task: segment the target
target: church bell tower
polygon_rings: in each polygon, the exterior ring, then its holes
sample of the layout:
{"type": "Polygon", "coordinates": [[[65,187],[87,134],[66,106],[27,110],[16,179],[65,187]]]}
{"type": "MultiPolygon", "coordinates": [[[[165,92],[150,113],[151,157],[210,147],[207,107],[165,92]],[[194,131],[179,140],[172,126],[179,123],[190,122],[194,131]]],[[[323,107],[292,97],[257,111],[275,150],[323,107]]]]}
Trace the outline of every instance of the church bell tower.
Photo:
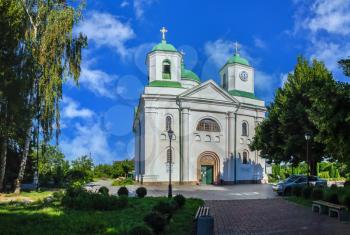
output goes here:
{"type": "Polygon", "coordinates": [[[245,58],[241,57],[238,50],[238,44],[236,41],[235,46],[235,51],[234,55],[229,58],[226,63],[221,69],[220,72],[221,82],[221,86],[227,91],[233,95],[236,93],[243,93],[254,94],[254,69],[245,58]]]}

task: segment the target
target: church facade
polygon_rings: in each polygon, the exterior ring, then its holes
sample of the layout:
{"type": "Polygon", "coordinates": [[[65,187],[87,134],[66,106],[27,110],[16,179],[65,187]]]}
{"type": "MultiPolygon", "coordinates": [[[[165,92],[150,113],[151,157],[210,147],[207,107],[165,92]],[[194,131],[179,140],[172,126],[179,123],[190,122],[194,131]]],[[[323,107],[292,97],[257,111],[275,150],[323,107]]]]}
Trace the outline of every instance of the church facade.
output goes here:
{"type": "Polygon", "coordinates": [[[162,42],[155,46],[147,55],[146,62],[148,69],[148,84],[140,98],[139,104],[136,110],[133,126],[135,138],[135,174],[136,180],[145,183],[155,184],[168,183],[171,163],[171,180],[176,183],[193,184],[211,184],[260,183],[266,180],[265,160],[259,156],[259,152],[250,150],[249,145],[253,138],[256,125],[263,120],[266,110],[264,101],[257,99],[254,94],[254,69],[247,60],[240,56],[237,49],[222,67],[219,72],[221,80],[221,85],[212,80],[202,82],[196,74],[185,68],[183,56],[174,46],[166,42],[164,29],[162,42]],[[174,132],[171,143],[171,149],[168,133],[169,129],[174,132]]]}

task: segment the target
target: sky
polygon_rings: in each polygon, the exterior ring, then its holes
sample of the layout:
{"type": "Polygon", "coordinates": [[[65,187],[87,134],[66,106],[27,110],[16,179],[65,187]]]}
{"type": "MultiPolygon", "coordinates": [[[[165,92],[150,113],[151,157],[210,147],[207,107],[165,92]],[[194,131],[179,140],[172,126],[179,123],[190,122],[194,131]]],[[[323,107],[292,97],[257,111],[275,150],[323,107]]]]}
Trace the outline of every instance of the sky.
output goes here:
{"type": "Polygon", "coordinates": [[[175,0],[87,0],[82,21],[74,28],[74,33],[83,32],[88,38],[88,46],[83,52],[82,70],[78,87],[68,80],[64,87],[63,100],[61,106],[61,133],[59,146],[68,159],[72,160],[83,155],[91,155],[95,164],[110,163],[117,160],[132,159],[134,155],[134,139],[132,129],[134,110],[147,82],[147,69],[145,65],[146,54],[151,50],[153,46],[161,41],[160,29],[164,26],[168,29],[166,36],[167,42],[173,44],[177,49],[185,52],[184,65],[193,71],[200,77],[202,82],[212,79],[219,84],[218,70],[234,52],[234,41],[240,43],[240,54],[255,68],[255,95],[268,103],[273,100],[275,90],[282,86],[289,73],[293,71],[298,56],[303,56],[309,60],[316,58],[324,62],[337,80],[349,82],[349,78],[344,77],[337,64],[338,59],[350,57],[350,0],[270,0],[266,1],[256,0],[175,0]]]}

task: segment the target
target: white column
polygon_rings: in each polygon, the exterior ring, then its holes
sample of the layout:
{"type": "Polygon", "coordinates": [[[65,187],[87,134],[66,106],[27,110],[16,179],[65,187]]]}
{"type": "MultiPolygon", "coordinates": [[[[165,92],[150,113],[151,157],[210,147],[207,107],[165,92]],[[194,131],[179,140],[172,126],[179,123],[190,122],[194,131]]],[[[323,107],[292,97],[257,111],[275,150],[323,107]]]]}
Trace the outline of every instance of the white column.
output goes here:
{"type": "Polygon", "coordinates": [[[230,157],[233,156],[234,152],[233,154],[234,138],[234,116],[233,112],[228,112],[228,154],[227,158],[229,158],[228,171],[228,179],[229,181],[233,181],[234,175],[234,170],[232,166],[232,160],[234,160],[230,157]]]}
{"type": "Polygon", "coordinates": [[[189,170],[190,172],[189,165],[189,108],[183,108],[182,113],[182,136],[183,146],[182,144],[183,150],[183,178],[184,182],[190,181],[189,180],[189,170]]]}

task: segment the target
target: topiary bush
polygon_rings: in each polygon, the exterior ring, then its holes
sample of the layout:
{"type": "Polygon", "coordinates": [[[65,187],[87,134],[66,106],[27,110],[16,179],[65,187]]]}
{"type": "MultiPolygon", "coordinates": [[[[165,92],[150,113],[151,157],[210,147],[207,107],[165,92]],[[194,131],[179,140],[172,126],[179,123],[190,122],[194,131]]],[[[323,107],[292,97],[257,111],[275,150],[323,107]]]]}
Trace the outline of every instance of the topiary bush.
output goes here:
{"type": "Polygon", "coordinates": [[[292,187],[291,192],[292,195],[295,196],[300,197],[302,194],[302,187],[296,186],[294,187],[292,187]]]}
{"type": "Polygon", "coordinates": [[[174,212],[176,208],[176,204],[173,202],[172,204],[172,201],[159,201],[153,208],[153,210],[162,214],[166,214],[170,215],[174,212]]]}
{"type": "Polygon", "coordinates": [[[322,200],[323,198],[323,189],[316,187],[314,188],[313,189],[311,194],[311,198],[314,200],[322,200]]]}
{"type": "Polygon", "coordinates": [[[186,203],[186,199],[183,195],[179,194],[177,195],[172,199],[176,202],[178,208],[182,208],[185,204],[186,203]]]}
{"type": "Polygon", "coordinates": [[[151,227],[154,232],[154,233],[158,234],[164,230],[166,224],[166,220],[164,216],[158,212],[154,211],[148,214],[144,217],[144,222],[151,227]]]}
{"type": "Polygon", "coordinates": [[[303,198],[308,199],[311,197],[311,194],[313,190],[313,187],[311,186],[306,186],[302,188],[302,194],[303,198]]]}
{"type": "Polygon", "coordinates": [[[134,227],[130,230],[129,229],[128,235],[151,235],[153,234],[151,229],[148,226],[144,225],[138,225],[134,227]]]}
{"type": "Polygon", "coordinates": [[[140,187],[136,189],[136,193],[139,198],[144,198],[147,194],[147,189],[144,187],[140,187]]]}
{"type": "Polygon", "coordinates": [[[105,195],[109,195],[109,189],[107,187],[103,186],[99,188],[98,192],[101,194],[105,195]]]}
{"type": "Polygon", "coordinates": [[[123,186],[124,187],[121,187],[119,188],[117,194],[118,192],[118,196],[128,196],[129,194],[129,192],[127,188],[123,186]]]}

